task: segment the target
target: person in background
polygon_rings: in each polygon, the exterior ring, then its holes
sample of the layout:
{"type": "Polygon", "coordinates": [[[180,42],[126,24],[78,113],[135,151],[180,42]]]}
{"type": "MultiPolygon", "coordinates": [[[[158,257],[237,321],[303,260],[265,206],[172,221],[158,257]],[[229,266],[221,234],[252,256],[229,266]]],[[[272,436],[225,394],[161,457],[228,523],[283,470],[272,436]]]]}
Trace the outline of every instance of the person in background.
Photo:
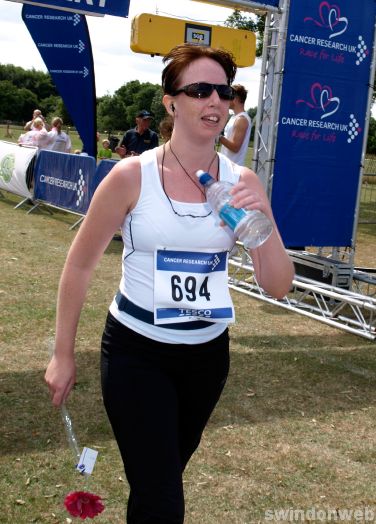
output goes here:
{"type": "Polygon", "coordinates": [[[151,122],[153,117],[150,112],[143,110],[136,115],[136,127],[127,131],[124,135],[122,140],[119,145],[115,148],[115,152],[118,153],[121,158],[125,158],[127,156],[133,156],[138,155],[159,145],[158,134],[150,129],[151,122]]]}
{"type": "Polygon", "coordinates": [[[49,148],[50,150],[55,151],[67,153],[71,153],[71,146],[72,148],[71,140],[68,134],[62,131],[63,120],[59,117],[54,117],[51,123],[52,127],[51,131],[48,134],[51,140],[49,148]]]}
{"type": "Polygon", "coordinates": [[[29,146],[38,147],[38,149],[49,149],[51,143],[51,139],[44,125],[44,121],[40,118],[36,117],[33,122],[33,126],[31,130],[25,133],[20,135],[18,142],[21,145],[25,145],[29,146]]]}
{"type": "Polygon", "coordinates": [[[173,127],[173,118],[170,116],[172,115],[168,115],[162,119],[159,124],[159,131],[161,136],[166,143],[171,138],[173,127]]]}
{"type": "Polygon", "coordinates": [[[43,115],[42,114],[41,110],[37,109],[36,108],[33,112],[32,119],[25,124],[24,129],[26,131],[30,131],[32,130],[34,126],[34,122],[36,118],[38,118],[42,120],[45,128],[46,128],[47,132],[50,129],[43,115]]]}
{"type": "MultiPolygon", "coordinates": [[[[167,143],[136,156],[123,159],[115,165],[96,190],[87,213],[69,251],[59,285],[57,311],[55,349],[45,375],[53,405],[62,406],[76,381],[74,350],[78,322],[93,273],[115,232],[121,227],[124,244],[121,281],[110,306],[102,338],[101,372],[103,400],[123,461],[130,488],[127,513],[127,524],[182,524],[184,520],[183,472],[190,458],[198,446],[204,429],[225,385],[229,369],[229,342],[228,323],[234,321],[232,304],[228,286],[227,254],[237,242],[232,230],[219,224],[195,175],[197,170],[204,169],[216,180],[230,181],[233,185],[231,203],[235,208],[260,209],[273,220],[272,211],[261,182],[252,170],[234,164],[226,157],[215,151],[215,140],[225,124],[233,94],[231,86],[236,73],[236,65],[231,55],[223,49],[185,44],[173,48],[163,59],[165,67],[162,73],[163,104],[174,122],[171,138],[167,143]],[[212,312],[209,318],[202,319],[200,303],[212,312]],[[177,311],[175,316],[158,318],[160,312],[177,311]],[[226,318],[214,318],[218,309],[226,312],[226,318]],[[173,270],[171,278],[164,268],[173,270]]],[[[273,233],[263,245],[250,251],[258,284],[271,296],[281,299],[289,291],[295,270],[274,223],[273,233]]],[[[252,302],[248,312],[252,319],[252,302]]]]}
{"type": "Polygon", "coordinates": [[[252,125],[252,121],[244,107],[247,95],[247,90],[241,84],[236,84],[231,87],[233,87],[235,95],[234,99],[230,102],[230,108],[233,112],[224,129],[224,136],[220,135],[218,139],[219,143],[222,144],[220,151],[236,164],[245,165],[245,161],[249,143],[252,125]]]}
{"type": "Polygon", "coordinates": [[[102,147],[98,152],[98,158],[101,159],[108,159],[112,158],[112,152],[110,148],[110,141],[107,139],[103,139],[102,142],[102,147]]]}

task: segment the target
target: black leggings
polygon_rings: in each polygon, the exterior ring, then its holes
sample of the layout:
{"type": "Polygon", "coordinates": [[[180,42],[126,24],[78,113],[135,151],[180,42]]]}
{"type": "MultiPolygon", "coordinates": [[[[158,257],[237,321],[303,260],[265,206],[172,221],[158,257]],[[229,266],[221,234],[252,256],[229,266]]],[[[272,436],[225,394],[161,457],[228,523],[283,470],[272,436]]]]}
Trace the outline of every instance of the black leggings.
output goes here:
{"type": "Polygon", "coordinates": [[[127,524],[181,524],[184,520],[184,501],[182,474],[186,465],[199,443],[206,424],[219,398],[227,378],[229,367],[229,342],[227,330],[217,338],[207,343],[194,345],[161,343],[142,336],[124,326],[109,313],[102,339],[101,374],[104,404],[119,447],[130,488],[127,513],[127,524]]]}

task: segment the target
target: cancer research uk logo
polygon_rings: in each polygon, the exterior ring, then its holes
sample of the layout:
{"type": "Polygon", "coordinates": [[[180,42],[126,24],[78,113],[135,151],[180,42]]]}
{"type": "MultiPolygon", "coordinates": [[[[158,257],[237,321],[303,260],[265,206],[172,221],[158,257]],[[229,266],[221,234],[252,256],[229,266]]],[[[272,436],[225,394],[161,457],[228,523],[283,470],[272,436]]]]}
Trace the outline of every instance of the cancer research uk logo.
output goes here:
{"type": "Polygon", "coordinates": [[[87,190],[84,177],[83,174],[82,169],[79,169],[79,179],[77,185],[76,193],[77,195],[76,206],[79,208],[84,197],[87,190]]]}
{"type": "Polygon", "coordinates": [[[60,188],[64,190],[72,191],[76,194],[74,195],[75,201],[75,205],[78,209],[82,204],[84,199],[88,191],[88,189],[83,172],[84,171],[79,167],[78,174],[79,176],[77,181],[69,180],[64,179],[52,176],[41,174],[40,178],[40,182],[46,184],[60,188]]]}
{"type": "Polygon", "coordinates": [[[291,136],[296,139],[314,142],[324,142],[332,144],[336,142],[338,136],[345,136],[348,144],[351,144],[361,134],[362,129],[354,114],[349,114],[348,119],[345,123],[334,121],[332,117],[337,113],[341,105],[341,101],[339,97],[334,94],[332,88],[328,85],[323,85],[319,82],[314,82],[311,86],[309,91],[306,97],[296,100],[295,104],[297,108],[302,107],[308,108],[308,113],[309,117],[292,117],[282,116],[281,121],[282,126],[292,126],[291,136]]]}
{"type": "Polygon", "coordinates": [[[309,17],[305,17],[304,22],[312,22],[319,27],[327,28],[330,31],[329,38],[334,38],[342,34],[347,30],[349,23],[348,18],[341,16],[340,7],[334,4],[330,5],[327,1],[322,1],[319,6],[317,18],[309,17]]]}
{"type": "Polygon", "coordinates": [[[344,16],[337,4],[332,4],[327,1],[321,1],[318,5],[317,11],[310,16],[305,16],[303,20],[304,28],[311,34],[304,34],[290,33],[289,37],[289,41],[294,44],[299,44],[303,45],[299,49],[299,55],[320,61],[333,62],[339,64],[345,63],[346,57],[350,57],[355,63],[357,67],[370,55],[370,51],[366,43],[363,35],[358,35],[356,42],[348,41],[347,33],[351,23],[348,17],[344,16]]]}

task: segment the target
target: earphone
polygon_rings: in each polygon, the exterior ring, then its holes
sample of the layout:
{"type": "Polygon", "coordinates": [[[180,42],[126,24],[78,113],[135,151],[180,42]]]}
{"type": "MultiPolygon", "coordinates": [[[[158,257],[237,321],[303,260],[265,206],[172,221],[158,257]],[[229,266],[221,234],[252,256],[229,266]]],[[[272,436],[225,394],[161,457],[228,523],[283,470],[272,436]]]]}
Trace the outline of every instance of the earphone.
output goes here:
{"type": "Polygon", "coordinates": [[[171,104],[170,107],[173,113],[175,110],[175,108],[174,104],[171,104]]]}

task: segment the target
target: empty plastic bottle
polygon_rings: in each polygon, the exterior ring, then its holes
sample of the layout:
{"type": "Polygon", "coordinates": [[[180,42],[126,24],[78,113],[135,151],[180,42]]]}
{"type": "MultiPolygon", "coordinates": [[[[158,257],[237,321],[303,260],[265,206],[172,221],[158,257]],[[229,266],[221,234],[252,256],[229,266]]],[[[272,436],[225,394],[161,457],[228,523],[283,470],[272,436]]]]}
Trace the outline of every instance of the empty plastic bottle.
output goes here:
{"type": "Polygon", "coordinates": [[[232,198],[230,191],[233,186],[231,183],[224,181],[216,181],[206,172],[200,170],[195,173],[203,187],[204,185],[207,200],[216,214],[232,229],[237,237],[243,244],[246,249],[253,249],[258,247],[264,243],[272,233],[273,227],[272,223],[268,217],[262,212],[258,210],[248,210],[235,208],[229,204],[232,198]]]}

